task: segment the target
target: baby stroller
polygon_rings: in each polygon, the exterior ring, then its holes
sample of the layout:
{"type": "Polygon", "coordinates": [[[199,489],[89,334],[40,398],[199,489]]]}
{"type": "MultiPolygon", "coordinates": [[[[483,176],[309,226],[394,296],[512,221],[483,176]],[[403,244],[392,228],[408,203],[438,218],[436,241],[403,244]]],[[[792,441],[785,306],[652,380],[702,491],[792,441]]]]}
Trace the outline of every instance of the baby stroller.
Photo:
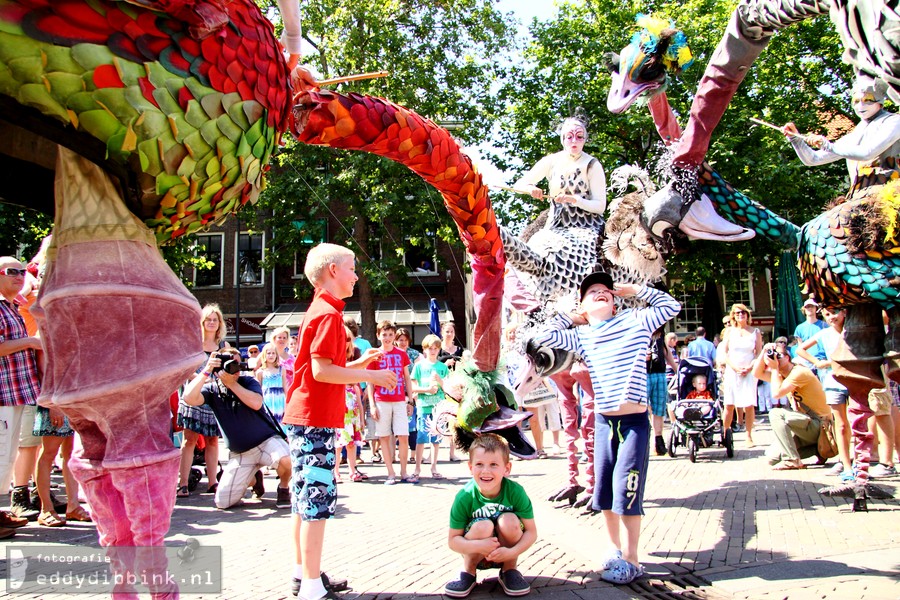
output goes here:
{"type": "Polygon", "coordinates": [[[696,462],[696,456],[699,449],[712,447],[718,438],[718,444],[725,447],[727,457],[731,458],[734,454],[733,438],[731,430],[725,430],[722,420],[722,407],[718,400],[716,374],[714,367],[707,359],[700,357],[690,357],[682,360],[678,372],[678,399],[673,403],[672,412],[674,419],[667,449],[670,457],[675,457],[677,446],[687,446],[690,462],[696,462]],[[713,399],[686,399],[693,389],[692,379],[697,375],[705,375],[708,383],[707,388],[713,399]]]}

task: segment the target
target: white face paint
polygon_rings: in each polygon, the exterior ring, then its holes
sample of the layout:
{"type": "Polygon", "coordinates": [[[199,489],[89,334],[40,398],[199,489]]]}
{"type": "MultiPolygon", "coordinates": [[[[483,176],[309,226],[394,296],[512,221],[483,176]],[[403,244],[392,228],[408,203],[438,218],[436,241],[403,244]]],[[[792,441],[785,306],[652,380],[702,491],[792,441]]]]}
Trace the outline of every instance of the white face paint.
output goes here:
{"type": "Polygon", "coordinates": [[[572,157],[577,157],[581,155],[586,139],[586,131],[581,127],[576,125],[567,127],[561,134],[561,140],[564,147],[572,157]]]}
{"type": "Polygon", "coordinates": [[[864,120],[869,120],[875,116],[882,108],[882,104],[871,100],[869,96],[857,96],[852,99],[852,105],[858,117],[864,120]]]}

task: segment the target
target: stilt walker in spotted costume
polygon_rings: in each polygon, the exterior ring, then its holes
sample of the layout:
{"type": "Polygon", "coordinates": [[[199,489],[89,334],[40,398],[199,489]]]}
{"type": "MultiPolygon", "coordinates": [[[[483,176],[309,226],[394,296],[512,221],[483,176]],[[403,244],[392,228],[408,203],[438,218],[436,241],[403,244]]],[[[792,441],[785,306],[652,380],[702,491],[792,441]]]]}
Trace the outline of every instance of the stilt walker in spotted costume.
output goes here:
{"type": "MultiPolygon", "coordinates": [[[[516,272],[516,278],[534,298],[529,304],[514,307],[528,311],[570,294],[587,274],[596,270],[599,256],[599,242],[603,237],[605,222],[603,216],[607,205],[605,173],[599,160],[583,151],[588,136],[586,120],[579,115],[564,119],[560,127],[560,140],[564,149],[544,157],[517,181],[514,187],[518,190],[527,191],[537,200],[549,199],[549,214],[544,225],[525,242],[502,228],[501,235],[509,264],[516,272]],[[545,179],[548,183],[548,195],[536,185],[545,179]]],[[[569,479],[565,487],[551,495],[551,500],[568,500],[575,503],[577,494],[586,489],[578,484],[579,469],[577,441],[581,436],[586,442],[585,451],[591,463],[593,459],[593,421],[585,419],[580,432],[578,425],[578,405],[581,400],[583,411],[592,412],[593,404],[589,375],[579,360],[572,367],[551,375],[558,389],[566,445],[569,479]],[[584,396],[580,399],[576,384],[581,386],[584,396]]],[[[587,489],[593,489],[593,469],[587,469],[587,489]]],[[[586,505],[590,495],[585,495],[580,505],[586,505]]]]}

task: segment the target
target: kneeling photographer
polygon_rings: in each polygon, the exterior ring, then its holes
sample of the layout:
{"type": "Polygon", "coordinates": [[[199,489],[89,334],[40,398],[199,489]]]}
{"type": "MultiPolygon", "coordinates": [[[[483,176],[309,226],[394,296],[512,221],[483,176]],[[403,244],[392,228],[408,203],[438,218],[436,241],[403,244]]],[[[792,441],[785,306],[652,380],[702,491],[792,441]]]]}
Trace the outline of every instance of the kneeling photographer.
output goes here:
{"type": "Polygon", "coordinates": [[[803,469],[802,455],[815,454],[822,419],[827,418],[830,414],[822,384],[808,367],[793,364],[788,353],[773,344],[766,344],[754,366],[753,377],[771,382],[771,393],[773,398],[788,397],[790,408],[773,408],[769,413],[769,421],[776,441],[766,453],[775,470],[786,470],[803,469]]]}
{"type": "Polygon", "coordinates": [[[290,507],[289,483],[291,471],[289,446],[279,425],[264,406],[260,384],[254,377],[239,375],[247,366],[241,364],[240,352],[234,348],[226,348],[212,354],[202,372],[186,386],[183,397],[184,402],[192,406],[207,405],[212,410],[227,441],[230,455],[215,494],[215,505],[223,510],[239,503],[248,487],[253,482],[257,470],[263,467],[275,468],[280,479],[275,506],[282,508],[290,507]]]}

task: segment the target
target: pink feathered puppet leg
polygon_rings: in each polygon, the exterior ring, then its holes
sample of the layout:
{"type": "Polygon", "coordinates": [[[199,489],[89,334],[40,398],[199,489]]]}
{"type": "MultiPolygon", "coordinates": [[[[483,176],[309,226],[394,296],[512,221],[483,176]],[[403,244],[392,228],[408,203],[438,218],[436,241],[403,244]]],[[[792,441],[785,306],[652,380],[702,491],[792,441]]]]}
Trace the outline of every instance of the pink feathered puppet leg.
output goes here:
{"type": "MultiPolygon", "coordinates": [[[[61,409],[81,436],[83,451],[73,461],[73,469],[91,503],[102,546],[118,548],[113,558],[124,571],[132,567],[165,570],[165,556],[161,551],[173,508],[179,453],[171,441],[169,395],[206,359],[201,347],[199,305],[162,259],[151,232],[128,211],[108,176],[94,164],[64,149],[57,160],[55,237],[48,253],[48,265],[36,310],[47,356],[40,404],[61,409]],[[156,546],[160,551],[133,549],[140,546],[156,546]]],[[[177,588],[150,589],[156,597],[177,597],[177,588]]],[[[135,590],[123,585],[115,590],[127,598],[135,590]]]]}

